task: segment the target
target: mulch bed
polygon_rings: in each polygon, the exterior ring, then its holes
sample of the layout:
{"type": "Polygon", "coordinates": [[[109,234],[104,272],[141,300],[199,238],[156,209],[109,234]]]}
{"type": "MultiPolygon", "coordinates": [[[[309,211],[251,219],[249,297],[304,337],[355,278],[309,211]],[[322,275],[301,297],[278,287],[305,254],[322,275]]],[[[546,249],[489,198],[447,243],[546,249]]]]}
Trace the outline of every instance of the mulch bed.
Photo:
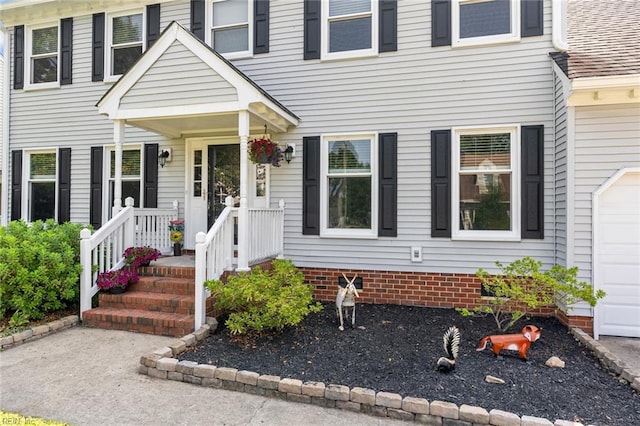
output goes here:
{"type": "Polygon", "coordinates": [[[481,338],[489,334],[496,334],[495,324],[491,318],[464,317],[454,310],[390,305],[357,304],[356,329],[347,328],[342,332],[338,330],[334,305],[328,304],[322,312],[310,315],[300,326],[285,329],[281,334],[259,337],[231,337],[223,324],[201,344],[183,353],[179,359],[271,375],[398,393],[402,395],[483,407],[488,410],[496,409],[553,420],[558,419],[578,421],[587,424],[610,426],[640,424],[640,395],[601,366],[590,350],[579,344],[555,318],[529,318],[518,323],[510,332],[518,332],[527,322],[542,328],[542,337],[528,351],[529,362],[521,360],[516,352],[506,351],[497,359],[489,348],[479,352],[475,350],[481,338]],[[442,338],[444,331],[455,324],[461,331],[460,352],[455,370],[445,374],[435,370],[435,363],[444,353],[442,338]],[[557,356],[567,363],[564,369],[545,367],[545,361],[552,356],[557,356]],[[484,380],[488,374],[505,380],[506,384],[489,384],[484,380]]]}

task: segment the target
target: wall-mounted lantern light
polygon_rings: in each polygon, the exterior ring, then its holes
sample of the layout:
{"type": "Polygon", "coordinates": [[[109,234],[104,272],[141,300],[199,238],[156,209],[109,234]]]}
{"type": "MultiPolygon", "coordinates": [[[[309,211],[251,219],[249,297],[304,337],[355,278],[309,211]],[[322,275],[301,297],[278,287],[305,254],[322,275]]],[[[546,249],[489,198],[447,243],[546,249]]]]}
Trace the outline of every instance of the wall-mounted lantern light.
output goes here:
{"type": "Polygon", "coordinates": [[[295,145],[291,144],[287,144],[287,146],[285,150],[283,151],[284,153],[284,159],[288,162],[286,163],[290,163],[290,162],[294,156],[295,152],[295,145]]]}
{"type": "Polygon", "coordinates": [[[166,162],[171,161],[171,148],[165,148],[163,149],[162,149],[158,157],[160,166],[163,167],[165,166],[166,162]]]}

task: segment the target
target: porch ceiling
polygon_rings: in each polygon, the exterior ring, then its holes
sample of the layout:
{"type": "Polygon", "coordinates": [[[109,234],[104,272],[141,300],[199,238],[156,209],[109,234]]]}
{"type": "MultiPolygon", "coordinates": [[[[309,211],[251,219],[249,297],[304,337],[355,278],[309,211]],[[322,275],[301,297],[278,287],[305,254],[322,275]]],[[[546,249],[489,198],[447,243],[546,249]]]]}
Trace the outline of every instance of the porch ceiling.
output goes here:
{"type": "Polygon", "coordinates": [[[263,133],[265,125],[272,131],[281,133],[298,124],[299,118],[229,62],[176,22],[172,22],[164,31],[154,45],[145,52],[135,65],[112,86],[97,104],[99,112],[114,120],[121,120],[130,125],[172,138],[200,136],[226,136],[239,134],[239,112],[248,111],[250,119],[249,128],[251,134],[263,133]],[[181,65],[178,70],[168,73],[166,69],[176,69],[168,66],[176,51],[181,55],[181,65]]]}

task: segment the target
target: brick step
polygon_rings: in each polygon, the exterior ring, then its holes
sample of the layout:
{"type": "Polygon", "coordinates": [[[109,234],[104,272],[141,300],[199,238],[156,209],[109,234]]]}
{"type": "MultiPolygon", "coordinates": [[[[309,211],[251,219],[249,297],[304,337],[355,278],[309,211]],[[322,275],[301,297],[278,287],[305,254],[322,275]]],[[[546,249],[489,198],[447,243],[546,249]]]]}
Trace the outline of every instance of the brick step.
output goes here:
{"type": "Polygon", "coordinates": [[[99,306],[102,308],[123,309],[172,313],[186,315],[195,315],[195,308],[194,295],[179,295],[167,293],[149,292],[139,291],[128,289],[127,293],[119,294],[99,293],[99,306]]]}
{"type": "Polygon", "coordinates": [[[138,291],[152,293],[164,293],[169,294],[195,296],[195,283],[193,278],[182,278],[159,276],[141,276],[138,282],[129,286],[127,291],[138,291]]]}
{"type": "Polygon", "coordinates": [[[150,266],[142,267],[138,268],[138,274],[142,276],[169,277],[195,279],[195,267],[179,266],[163,266],[157,265],[152,262],[150,266]]]}
{"type": "Polygon", "coordinates": [[[155,312],[127,309],[121,309],[100,307],[83,312],[83,326],[113,330],[119,330],[174,337],[182,337],[192,332],[194,327],[194,316],[190,315],[176,314],[161,312],[155,312]]]}

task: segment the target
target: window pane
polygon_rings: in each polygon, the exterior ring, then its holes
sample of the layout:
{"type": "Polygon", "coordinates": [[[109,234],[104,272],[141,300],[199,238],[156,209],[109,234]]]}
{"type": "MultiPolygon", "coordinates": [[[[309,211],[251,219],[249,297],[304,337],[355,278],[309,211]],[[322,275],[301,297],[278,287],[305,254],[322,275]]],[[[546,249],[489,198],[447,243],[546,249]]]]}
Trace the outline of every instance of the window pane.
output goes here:
{"type": "Polygon", "coordinates": [[[142,46],[132,46],[134,47],[120,48],[113,48],[112,75],[120,75],[125,73],[142,54],[142,46]]]}
{"type": "Polygon", "coordinates": [[[463,170],[508,170],[510,167],[510,157],[511,137],[510,133],[502,133],[498,134],[460,135],[460,169],[463,170]]]}
{"type": "Polygon", "coordinates": [[[142,42],[142,14],[136,14],[134,15],[113,17],[113,27],[112,44],[116,45],[124,43],[138,42],[142,42]]]}
{"type": "Polygon", "coordinates": [[[226,0],[213,3],[213,26],[215,27],[219,26],[239,24],[248,22],[248,0],[226,0]]]}
{"type": "Polygon", "coordinates": [[[371,177],[343,177],[341,178],[329,178],[329,201],[328,228],[346,228],[371,229],[371,177]]]}
{"type": "Polygon", "coordinates": [[[511,206],[510,199],[511,175],[507,173],[478,173],[460,175],[460,229],[469,230],[511,230],[510,211],[511,206]]]}
{"type": "MultiPolygon", "coordinates": [[[[133,180],[131,181],[122,181],[122,204],[124,207],[126,198],[130,197],[134,199],[134,207],[140,207],[140,180],[133,180]]],[[[110,206],[113,206],[115,182],[110,180],[110,206]]]]}
{"type": "Polygon", "coordinates": [[[329,0],[329,16],[332,17],[350,14],[366,12],[371,12],[371,0],[329,0]]]}
{"type": "MultiPolygon", "coordinates": [[[[122,167],[122,177],[140,177],[140,171],[141,155],[139,150],[123,150],[122,167]]],[[[111,151],[111,178],[115,178],[115,151],[111,151]]]]}
{"type": "Polygon", "coordinates": [[[369,172],[371,169],[371,141],[367,139],[362,140],[330,141],[328,146],[329,156],[329,173],[356,173],[369,172]]]}
{"type": "Polygon", "coordinates": [[[35,84],[36,83],[54,82],[57,81],[57,56],[46,58],[33,59],[32,64],[32,75],[31,82],[35,84]]]}
{"type": "Polygon", "coordinates": [[[30,221],[41,220],[45,220],[51,218],[55,218],[55,182],[31,182],[30,205],[31,205],[30,212],[30,221]]]}
{"type": "Polygon", "coordinates": [[[38,55],[52,53],[57,53],[58,49],[58,26],[33,30],[32,51],[32,55],[38,55]]]}
{"type": "Polygon", "coordinates": [[[502,34],[507,34],[511,32],[510,0],[496,0],[466,4],[460,6],[460,38],[464,38],[502,34]]]}
{"type": "Polygon", "coordinates": [[[245,27],[220,30],[213,30],[213,41],[214,39],[213,48],[219,53],[224,53],[244,51],[248,51],[248,29],[245,25],[245,27]]]}
{"type": "Polygon", "coordinates": [[[30,179],[50,179],[55,180],[56,176],[56,153],[43,153],[41,154],[30,154],[30,160],[31,164],[30,171],[30,179]]]}
{"type": "Polygon", "coordinates": [[[371,17],[329,22],[329,52],[337,52],[372,48],[372,36],[371,17]]]}

